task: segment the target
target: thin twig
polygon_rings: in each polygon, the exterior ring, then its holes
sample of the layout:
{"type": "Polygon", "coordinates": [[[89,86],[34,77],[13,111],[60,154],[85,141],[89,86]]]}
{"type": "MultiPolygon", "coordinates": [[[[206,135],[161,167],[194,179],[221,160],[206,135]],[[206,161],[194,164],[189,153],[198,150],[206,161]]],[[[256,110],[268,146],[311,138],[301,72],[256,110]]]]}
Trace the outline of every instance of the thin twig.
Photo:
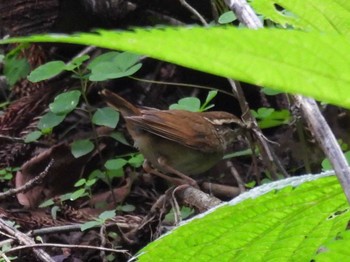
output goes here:
{"type": "Polygon", "coordinates": [[[54,159],[51,159],[51,160],[47,166],[46,167],[44,171],[43,171],[37,176],[27,182],[22,186],[17,188],[9,189],[8,191],[1,193],[0,194],[0,200],[4,199],[11,196],[15,195],[19,193],[25,192],[31,189],[42,181],[48,174],[48,172],[50,168],[54,163],[54,159]]]}
{"type": "MultiPolygon", "coordinates": [[[[83,249],[87,249],[105,251],[110,252],[127,254],[127,255],[131,256],[131,254],[126,250],[120,250],[108,248],[99,247],[84,245],[71,245],[67,244],[49,243],[44,243],[42,244],[29,244],[25,246],[21,246],[12,248],[8,250],[2,252],[0,255],[25,249],[30,248],[49,247],[65,248],[69,248],[76,249],[76,248],[83,249]]],[[[46,260],[49,261],[53,261],[50,257],[50,260],[46,260]]]]}
{"type": "Polygon", "coordinates": [[[182,5],[186,8],[199,19],[204,26],[208,26],[208,24],[201,14],[195,9],[184,0],[179,0],[182,5]]]}
{"type": "MultiPolygon", "coordinates": [[[[313,134],[320,145],[323,151],[329,159],[342,186],[348,201],[350,204],[350,169],[342,151],[334,135],[319,109],[315,100],[310,98],[305,98],[296,94],[294,98],[297,102],[302,110],[304,116],[313,134]]],[[[226,4],[235,12],[239,20],[250,28],[255,29],[264,27],[252,9],[245,0],[225,0],[226,4]]]]}
{"type": "MultiPolygon", "coordinates": [[[[33,240],[25,234],[21,232],[15,228],[8,225],[5,221],[0,218],[0,228],[10,234],[17,238],[19,241],[29,247],[29,246],[34,247],[33,251],[38,258],[42,261],[47,262],[54,262],[49,255],[45,251],[36,248],[34,240],[33,240]]],[[[5,251],[3,251],[0,255],[7,253],[12,249],[5,251]]]]}
{"type": "Polygon", "coordinates": [[[348,164],[346,159],[333,133],[325,119],[321,113],[319,109],[315,100],[310,98],[306,98],[301,96],[296,95],[294,98],[297,102],[302,110],[304,117],[312,131],[313,134],[317,140],[327,157],[330,161],[334,169],[338,179],[343,188],[345,194],[349,203],[350,203],[350,172],[348,164]]]}

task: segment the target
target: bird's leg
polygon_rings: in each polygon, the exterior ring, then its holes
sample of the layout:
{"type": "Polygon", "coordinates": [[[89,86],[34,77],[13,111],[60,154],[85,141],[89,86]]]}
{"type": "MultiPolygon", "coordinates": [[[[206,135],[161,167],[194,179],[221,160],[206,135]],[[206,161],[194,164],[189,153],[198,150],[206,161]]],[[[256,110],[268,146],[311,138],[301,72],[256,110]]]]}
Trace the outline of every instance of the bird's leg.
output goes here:
{"type": "Polygon", "coordinates": [[[146,172],[156,175],[170,182],[175,185],[180,185],[187,184],[196,187],[198,187],[196,181],[180,172],[170,166],[166,164],[166,162],[164,158],[159,158],[158,161],[159,164],[170,173],[177,175],[179,178],[169,176],[164,174],[156,169],[154,169],[151,165],[149,161],[145,160],[143,164],[143,167],[146,172]]]}
{"type": "Polygon", "coordinates": [[[178,176],[178,177],[182,179],[185,183],[181,183],[184,184],[188,184],[195,187],[198,187],[197,182],[193,179],[179,171],[167,164],[167,162],[165,158],[163,157],[159,157],[158,160],[157,159],[159,165],[163,167],[162,168],[168,171],[168,172],[178,176]]]}

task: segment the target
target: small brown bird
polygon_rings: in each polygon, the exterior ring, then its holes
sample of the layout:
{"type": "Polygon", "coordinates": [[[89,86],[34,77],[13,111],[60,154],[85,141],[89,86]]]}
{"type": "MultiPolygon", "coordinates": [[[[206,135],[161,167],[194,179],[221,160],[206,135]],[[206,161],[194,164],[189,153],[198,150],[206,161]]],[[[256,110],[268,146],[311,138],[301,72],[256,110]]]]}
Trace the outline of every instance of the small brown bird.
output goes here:
{"type": "Polygon", "coordinates": [[[152,172],[174,183],[179,184],[179,181],[190,183],[195,181],[187,176],[200,174],[208,170],[221,160],[228,146],[237,139],[243,124],[237,117],[229,113],[220,111],[206,112],[191,112],[183,110],[173,110],[141,109],[136,107],[118,95],[105,89],[100,93],[110,106],[115,108],[121,113],[125,120],[127,129],[134,141],[134,145],[155,168],[164,174],[156,171],[152,172]],[[167,173],[174,174],[183,179],[178,179],[164,175],[167,173]]]}

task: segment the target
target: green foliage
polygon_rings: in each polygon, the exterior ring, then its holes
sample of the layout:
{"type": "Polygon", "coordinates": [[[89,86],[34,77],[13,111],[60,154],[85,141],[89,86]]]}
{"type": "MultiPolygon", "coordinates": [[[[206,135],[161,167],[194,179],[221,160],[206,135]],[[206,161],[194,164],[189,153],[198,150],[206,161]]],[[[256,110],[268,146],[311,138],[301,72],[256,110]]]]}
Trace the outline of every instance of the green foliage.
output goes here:
{"type": "Polygon", "coordinates": [[[86,230],[94,227],[103,225],[106,221],[116,216],[115,211],[116,210],[111,210],[109,211],[105,211],[100,214],[99,217],[92,221],[87,222],[82,225],[81,227],[81,231],[85,231],[86,230]]]}
{"type": "Polygon", "coordinates": [[[11,86],[21,79],[25,78],[28,74],[30,70],[30,68],[29,64],[27,60],[23,58],[19,58],[15,56],[11,57],[5,57],[4,64],[4,74],[6,77],[8,84],[11,86]]]}
{"type": "Polygon", "coordinates": [[[124,134],[120,132],[114,131],[116,132],[112,132],[109,136],[116,140],[117,141],[125,145],[131,146],[130,145],[126,139],[125,138],[124,134]]]}
{"type": "Polygon", "coordinates": [[[327,239],[337,236],[338,232],[344,231],[350,218],[349,206],[335,176],[308,176],[295,177],[261,186],[246,193],[200,218],[194,219],[163,237],[150,244],[139,252],[138,261],[155,261],[168,260],[183,261],[212,261],[218,258],[222,261],[309,261],[318,249],[327,239]]]}
{"type": "Polygon", "coordinates": [[[64,62],[59,60],[53,61],[51,61],[40,66],[33,70],[28,77],[28,79],[32,82],[39,82],[53,77],[59,74],[64,71],[72,71],[81,66],[83,62],[87,60],[90,57],[87,55],[83,55],[83,56],[73,59],[69,64],[65,64],[64,62]]]}
{"type": "Polygon", "coordinates": [[[144,156],[140,153],[135,153],[130,155],[132,157],[119,157],[106,161],[105,165],[107,175],[111,178],[118,177],[122,177],[124,174],[123,168],[127,165],[131,165],[132,167],[137,168],[141,166],[144,161],[144,156]]]}
{"type": "Polygon", "coordinates": [[[4,70],[3,72],[6,77],[7,83],[11,86],[15,84],[18,81],[26,77],[28,74],[30,70],[30,66],[28,62],[25,58],[20,58],[20,51],[27,47],[27,44],[21,44],[12,50],[5,56],[2,55],[2,59],[1,59],[4,64],[4,70]]]}
{"type": "Polygon", "coordinates": [[[289,123],[289,122],[291,118],[290,112],[287,110],[280,110],[278,111],[272,108],[267,108],[261,107],[263,108],[259,108],[256,112],[255,110],[251,110],[253,115],[258,121],[259,127],[263,129],[266,128],[276,127],[277,126],[289,123]]]}
{"type": "Polygon", "coordinates": [[[63,71],[65,67],[65,63],[62,61],[51,61],[47,63],[40,66],[31,72],[27,79],[31,81],[32,82],[39,82],[48,79],[57,75],[63,71]]]}
{"type": "Polygon", "coordinates": [[[90,140],[86,139],[82,140],[78,140],[74,141],[71,145],[71,151],[74,157],[77,158],[78,158],[85,155],[89,153],[94,150],[94,145],[90,140]]]}
{"type": "Polygon", "coordinates": [[[219,17],[218,22],[220,24],[226,24],[231,23],[236,20],[237,20],[237,18],[235,14],[231,11],[229,11],[224,13],[219,17]]]}
{"type": "MultiPolygon", "coordinates": [[[[321,164],[323,172],[324,171],[332,170],[333,169],[331,165],[329,160],[328,159],[324,159],[321,164]]],[[[348,151],[344,153],[344,155],[348,163],[350,163],[350,151],[348,151]]]]}
{"type": "Polygon", "coordinates": [[[185,110],[193,112],[202,112],[207,110],[213,107],[214,105],[209,104],[213,98],[217,95],[217,91],[210,91],[207,96],[205,101],[201,106],[201,104],[200,100],[196,97],[189,97],[183,98],[178,101],[178,103],[170,105],[169,108],[170,109],[185,110]]]}
{"type": "Polygon", "coordinates": [[[136,168],[140,167],[143,163],[144,162],[144,158],[142,154],[140,153],[135,153],[135,155],[134,153],[128,161],[128,165],[129,164],[135,168],[136,168]]]}
{"type": "Polygon", "coordinates": [[[205,28],[191,27],[185,28],[137,29],[130,31],[120,32],[100,30],[92,34],[86,33],[71,36],[43,35],[1,40],[0,44],[20,41],[25,42],[60,42],[93,45],[106,48],[127,50],[132,52],[145,54],[153,57],[213,74],[232,78],[253,84],[262,85],[281,91],[300,94],[313,97],[322,101],[343,106],[350,108],[350,102],[343,97],[350,97],[349,76],[350,66],[347,62],[350,55],[348,37],[343,35],[314,32],[305,32],[293,30],[270,29],[252,30],[229,27],[225,28],[219,27],[205,28]],[[333,92],[328,92],[331,85],[333,92]]]}
{"type": "Polygon", "coordinates": [[[309,31],[311,30],[316,31],[332,33],[341,33],[348,36],[350,32],[350,2],[342,0],[322,1],[317,1],[317,7],[313,6],[314,2],[309,0],[265,0],[263,1],[252,1],[250,2],[256,12],[263,14],[266,18],[284,26],[291,25],[291,26],[309,31]],[[280,11],[276,9],[276,4],[285,10],[280,11]]]}
{"type": "Polygon", "coordinates": [[[74,186],[78,188],[78,189],[70,194],[70,200],[73,201],[77,199],[86,196],[90,196],[91,198],[91,188],[97,181],[97,179],[95,178],[90,179],[90,177],[88,180],[84,178],[82,178],[75,183],[74,186]]]}
{"type": "Polygon", "coordinates": [[[87,61],[90,57],[89,55],[83,55],[78,57],[77,57],[73,59],[70,63],[66,64],[65,69],[65,70],[69,71],[73,71],[78,68],[83,64],[83,62],[87,61]]]}
{"type": "Polygon", "coordinates": [[[344,231],[333,237],[324,242],[324,244],[320,246],[317,253],[314,257],[312,261],[318,262],[339,261],[346,261],[349,259],[350,255],[349,247],[350,243],[350,231],[344,231]]]}
{"type": "MultiPolygon", "coordinates": [[[[253,84],[267,86],[274,90],[305,95],[327,102],[350,108],[350,83],[349,70],[350,46],[348,36],[350,28],[350,2],[341,0],[327,1],[318,1],[316,9],[313,2],[301,0],[268,0],[251,2],[256,10],[274,22],[306,30],[286,30],[274,29],[252,30],[231,27],[139,29],[132,31],[118,32],[101,30],[96,33],[67,36],[51,35],[2,40],[0,43],[23,42],[61,42],[91,45],[140,53],[156,58],[224,77],[229,77],[253,84]],[[281,11],[276,9],[276,4],[285,8],[281,11]]],[[[139,256],[140,261],[174,260],[183,261],[213,261],[220,255],[220,260],[237,261],[264,261],[268,260],[289,261],[308,261],[314,256],[328,261],[332,258],[337,261],[344,260],[341,245],[347,247],[347,236],[343,234],[350,217],[347,203],[339,185],[334,177],[318,178],[300,177],[286,180],[278,183],[285,183],[285,187],[278,187],[276,183],[270,183],[238,198],[230,205],[226,205],[208,214],[200,219],[195,219],[145,248],[143,255],[139,256]],[[296,183],[297,179],[304,179],[303,184],[296,183]],[[328,241],[339,242],[334,245],[328,241]],[[265,188],[271,189],[267,194],[265,188]],[[327,252],[322,252],[325,246],[327,252]]],[[[94,79],[107,79],[111,76],[122,75],[134,66],[121,70],[120,74],[110,71],[102,72],[101,65],[94,68],[94,79]]],[[[259,115],[269,116],[269,109],[259,115]]],[[[197,109],[199,102],[191,102],[197,109]]],[[[105,65],[111,65],[112,61],[107,61],[105,65]]]]}
{"type": "Polygon", "coordinates": [[[265,87],[260,90],[266,95],[272,96],[277,95],[283,93],[283,92],[269,88],[265,87]]]}
{"type": "Polygon", "coordinates": [[[177,214],[174,209],[171,209],[169,213],[165,215],[164,221],[169,223],[173,224],[177,221],[176,218],[177,215],[180,215],[180,219],[182,220],[187,218],[194,214],[194,209],[187,207],[181,207],[180,212],[180,214],[177,214]]]}
{"type": "Polygon", "coordinates": [[[111,170],[117,170],[122,168],[128,163],[125,159],[119,158],[115,159],[112,159],[107,161],[105,164],[106,169],[111,170]]]}
{"type": "Polygon", "coordinates": [[[72,91],[68,91],[60,94],[55,97],[54,102],[49,105],[50,110],[55,114],[60,115],[64,114],[65,116],[76,108],[78,104],[80,99],[81,93],[79,90],[74,90],[72,91]]]}
{"type": "Polygon", "coordinates": [[[59,115],[52,113],[54,112],[49,111],[49,112],[42,116],[40,120],[39,119],[38,128],[44,133],[50,133],[53,128],[58,125],[64,120],[65,116],[66,115],[59,115]]]}
{"type": "Polygon", "coordinates": [[[107,108],[98,108],[96,112],[94,114],[92,118],[92,122],[97,125],[108,126],[106,127],[114,128],[116,127],[119,121],[119,112],[118,112],[113,109],[109,107],[105,107],[107,108]]]}
{"type": "Polygon", "coordinates": [[[6,168],[0,169],[0,181],[2,182],[7,181],[11,181],[13,177],[13,173],[17,172],[19,169],[20,168],[7,167],[6,168]]]}
{"type": "Polygon", "coordinates": [[[135,210],[135,206],[133,205],[127,204],[123,204],[125,205],[121,205],[117,206],[116,210],[119,211],[129,213],[127,212],[131,212],[135,210]]]}
{"type": "Polygon", "coordinates": [[[30,143],[36,141],[42,136],[42,132],[37,130],[37,131],[30,132],[25,138],[24,142],[26,143],[30,143]]]}
{"type": "Polygon", "coordinates": [[[137,62],[141,59],[138,55],[131,53],[126,52],[122,53],[116,52],[108,52],[96,58],[89,64],[87,68],[91,70],[91,73],[89,77],[89,81],[102,81],[129,76],[137,72],[141,68],[142,64],[137,62]]]}
{"type": "MultiPolygon", "coordinates": [[[[80,100],[81,92],[77,90],[69,91],[60,94],[56,96],[53,102],[49,104],[50,111],[44,115],[42,117],[39,121],[38,126],[41,133],[46,134],[51,133],[53,128],[59,125],[65,118],[67,114],[68,114],[76,108],[80,100]]],[[[30,142],[34,141],[40,137],[37,130],[34,134],[32,133],[27,136],[26,142],[30,142]]]]}

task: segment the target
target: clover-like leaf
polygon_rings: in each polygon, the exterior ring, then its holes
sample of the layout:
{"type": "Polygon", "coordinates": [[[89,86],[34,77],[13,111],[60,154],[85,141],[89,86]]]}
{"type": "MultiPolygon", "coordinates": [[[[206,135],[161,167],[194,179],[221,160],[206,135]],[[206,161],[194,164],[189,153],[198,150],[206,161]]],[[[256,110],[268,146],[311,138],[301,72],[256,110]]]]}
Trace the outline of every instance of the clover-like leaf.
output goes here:
{"type": "Polygon", "coordinates": [[[97,125],[108,126],[106,127],[114,128],[116,127],[118,122],[119,122],[119,112],[118,112],[113,109],[109,107],[104,107],[106,108],[99,108],[94,114],[92,118],[92,122],[97,125]]]}
{"type": "Polygon", "coordinates": [[[185,97],[187,98],[180,99],[177,104],[173,104],[168,108],[170,109],[185,110],[193,112],[198,112],[200,109],[200,105],[201,103],[199,99],[195,97],[185,97]]]}
{"type": "Polygon", "coordinates": [[[49,107],[52,112],[56,114],[67,114],[74,110],[78,104],[81,94],[82,93],[78,90],[72,90],[74,91],[70,91],[62,93],[55,97],[54,102],[50,103],[49,107]]]}
{"type": "Polygon", "coordinates": [[[99,219],[103,220],[104,221],[105,221],[114,217],[115,217],[116,213],[115,210],[110,210],[102,212],[99,216],[99,219]]]}
{"type": "Polygon", "coordinates": [[[71,151],[74,157],[77,158],[78,158],[85,155],[89,153],[94,149],[94,145],[90,140],[86,139],[82,140],[78,140],[74,141],[71,145],[71,151]]]}
{"type": "Polygon", "coordinates": [[[41,131],[51,129],[56,126],[58,125],[64,120],[65,116],[66,115],[59,115],[52,113],[54,112],[49,111],[49,112],[42,116],[43,117],[39,120],[38,127],[41,131]]]}
{"type": "Polygon", "coordinates": [[[99,221],[91,221],[87,222],[81,225],[80,229],[82,230],[80,231],[84,231],[88,229],[93,228],[97,226],[100,226],[101,224],[101,222],[99,221]]]}
{"type": "Polygon", "coordinates": [[[223,13],[218,19],[218,23],[221,24],[226,24],[231,23],[237,19],[236,15],[232,12],[234,11],[230,11],[223,13]]]}
{"type": "Polygon", "coordinates": [[[120,158],[116,159],[113,159],[106,161],[105,166],[108,170],[118,170],[125,166],[128,162],[124,159],[120,158]]]}
{"type": "Polygon", "coordinates": [[[42,136],[42,132],[37,130],[37,131],[30,132],[25,138],[24,142],[27,143],[33,142],[40,138],[42,136]]]}
{"type": "Polygon", "coordinates": [[[32,82],[37,82],[45,80],[55,76],[60,73],[65,69],[65,63],[62,61],[52,61],[38,67],[34,70],[32,71],[28,77],[28,80],[32,82]]]}
{"type": "Polygon", "coordinates": [[[104,80],[119,78],[131,75],[138,71],[142,65],[141,63],[137,63],[139,59],[139,55],[127,52],[122,53],[114,52],[109,52],[104,54],[92,61],[92,62],[88,67],[91,71],[89,78],[90,81],[106,81],[104,80]]]}
{"type": "Polygon", "coordinates": [[[88,55],[82,55],[84,56],[80,56],[73,59],[70,63],[66,65],[64,69],[68,71],[71,71],[75,69],[76,68],[77,68],[82,65],[82,63],[90,58],[90,56],[88,55]]]}

